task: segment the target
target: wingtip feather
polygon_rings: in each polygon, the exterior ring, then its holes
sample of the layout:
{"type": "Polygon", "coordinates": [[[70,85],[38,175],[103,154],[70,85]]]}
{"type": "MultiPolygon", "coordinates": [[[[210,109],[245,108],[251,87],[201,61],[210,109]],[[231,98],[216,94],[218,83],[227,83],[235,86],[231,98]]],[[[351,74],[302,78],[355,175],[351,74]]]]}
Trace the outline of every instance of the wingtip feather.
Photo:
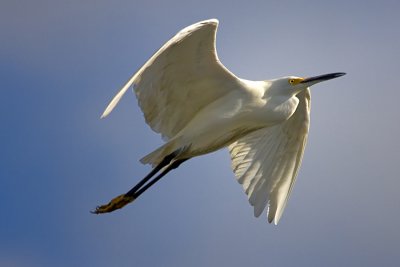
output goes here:
{"type": "Polygon", "coordinates": [[[219,22],[220,21],[216,18],[212,18],[212,19],[207,20],[212,23],[218,24],[219,22]]]}
{"type": "Polygon", "coordinates": [[[100,118],[101,119],[102,119],[108,116],[112,111],[116,105],[119,101],[119,100],[118,98],[115,102],[115,98],[114,98],[104,111],[100,118]]]}
{"type": "Polygon", "coordinates": [[[207,23],[214,24],[218,24],[219,22],[220,21],[216,18],[210,18],[212,19],[202,20],[204,21],[200,21],[197,23],[203,24],[207,23]]]}
{"type": "Polygon", "coordinates": [[[103,113],[100,118],[102,119],[108,116],[119,102],[120,101],[122,97],[132,85],[134,81],[138,74],[137,73],[133,75],[129,80],[120,90],[114,97],[108,105],[103,113]]]}
{"type": "Polygon", "coordinates": [[[109,113],[107,113],[104,111],[102,115],[101,114],[100,119],[103,119],[108,116],[109,113]]]}
{"type": "Polygon", "coordinates": [[[273,223],[274,225],[278,225],[280,218],[277,217],[279,216],[274,215],[276,216],[268,216],[268,223],[271,223],[269,224],[273,223]]]}

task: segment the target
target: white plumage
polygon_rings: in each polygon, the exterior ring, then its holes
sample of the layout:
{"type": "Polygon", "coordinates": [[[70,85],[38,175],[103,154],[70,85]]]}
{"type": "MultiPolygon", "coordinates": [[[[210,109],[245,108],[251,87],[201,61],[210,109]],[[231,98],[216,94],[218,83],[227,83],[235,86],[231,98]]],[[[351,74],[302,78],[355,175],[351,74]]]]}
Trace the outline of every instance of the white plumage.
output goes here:
{"type": "Polygon", "coordinates": [[[258,130],[243,137],[229,146],[229,150],[232,162],[232,168],[236,176],[239,183],[241,183],[249,199],[250,204],[254,207],[254,215],[258,217],[269,203],[268,218],[269,223],[273,221],[277,224],[286,205],[290,192],[295,181],[296,175],[300,165],[306,143],[309,126],[310,98],[310,91],[307,89],[297,95],[300,101],[295,113],[286,121],[280,124],[258,130]]]}
{"type": "Polygon", "coordinates": [[[218,59],[215,47],[215,38],[218,22],[214,19],[197,23],[182,30],[165,44],[136,72],[115,97],[104,112],[102,117],[107,116],[117,104],[124,93],[133,85],[139,104],[143,111],[146,121],[155,132],[160,133],[167,138],[173,137],[193,118],[195,114],[207,105],[230,91],[230,83],[234,84],[238,82],[236,77],[223,66],[218,59]]]}
{"type": "Polygon", "coordinates": [[[308,133],[310,116],[310,91],[308,87],[318,82],[341,76],[345,73],[334,73],[309,78],[289,77],[263,81],[250,81],[238,78],[223,66],[216,54],[215,41],[218,22],[215,18],[194,24],[182,30],[164,45],[135,73],[114,98],[103,113],[102,118],[107,116],[112,111],[126,91],[133,85],[135,93],[148,125],[156,132],[162,135],[166,143],[142,159],[142,163],[152,164],[154,171],[129,192],[114,199],[108,204],[97,208],[96,213],[108,212],[121,207],[135,199],[151,185],[143,186],[158,171],[162,172],[153,183],[187,159],[215,151],[224,147],[229,147],[233,170],[238,180],[242,185],[254,210],[254,215],[258,217],[268,205],[268,221],[278,224],[292,188],[300,165],[308,133]]]}

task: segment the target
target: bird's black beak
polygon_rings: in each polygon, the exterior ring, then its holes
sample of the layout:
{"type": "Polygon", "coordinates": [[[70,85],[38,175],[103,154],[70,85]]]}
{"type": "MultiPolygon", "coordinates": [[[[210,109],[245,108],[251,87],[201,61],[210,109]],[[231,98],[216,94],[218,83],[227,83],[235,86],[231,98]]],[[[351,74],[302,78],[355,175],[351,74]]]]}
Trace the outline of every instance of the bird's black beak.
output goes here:
{"type": "Polygon", "coordinates": [[[340,72],[336,72],[338,73],[333,73],[316,76],[306,78],[300,82],[303,83],[310,83],[310,85],[324,81],[325,81],[336,78],[340,77],[346,74],[347,73],[340,72]]]}

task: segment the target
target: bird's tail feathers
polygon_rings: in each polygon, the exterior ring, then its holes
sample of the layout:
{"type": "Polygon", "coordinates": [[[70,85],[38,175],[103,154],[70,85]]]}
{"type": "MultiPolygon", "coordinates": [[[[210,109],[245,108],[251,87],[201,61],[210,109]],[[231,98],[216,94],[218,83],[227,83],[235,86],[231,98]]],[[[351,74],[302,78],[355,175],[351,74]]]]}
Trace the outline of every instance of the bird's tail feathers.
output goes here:
{"type": "Polygon", "coordinates": [[[177,143],[179,143],[175,140],[170,140],[170,141],[166,143],[152,152],[140,159],[141,164],[149,164],[153,167],[157,166],[164,158],[174,152],[178,150],[177,143]]]}

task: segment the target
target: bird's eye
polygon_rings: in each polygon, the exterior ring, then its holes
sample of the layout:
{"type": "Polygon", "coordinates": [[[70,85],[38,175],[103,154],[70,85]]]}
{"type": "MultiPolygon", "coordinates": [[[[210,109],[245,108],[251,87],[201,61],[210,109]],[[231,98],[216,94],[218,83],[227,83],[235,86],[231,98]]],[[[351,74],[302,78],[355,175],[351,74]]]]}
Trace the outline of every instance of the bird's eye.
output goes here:
{"type": "Polygon", "coordinates": [[[300,84],[304,79],[305,78],[290,78],[292,79],[288,79],[288,83],[293,86],[300,84]]]}

